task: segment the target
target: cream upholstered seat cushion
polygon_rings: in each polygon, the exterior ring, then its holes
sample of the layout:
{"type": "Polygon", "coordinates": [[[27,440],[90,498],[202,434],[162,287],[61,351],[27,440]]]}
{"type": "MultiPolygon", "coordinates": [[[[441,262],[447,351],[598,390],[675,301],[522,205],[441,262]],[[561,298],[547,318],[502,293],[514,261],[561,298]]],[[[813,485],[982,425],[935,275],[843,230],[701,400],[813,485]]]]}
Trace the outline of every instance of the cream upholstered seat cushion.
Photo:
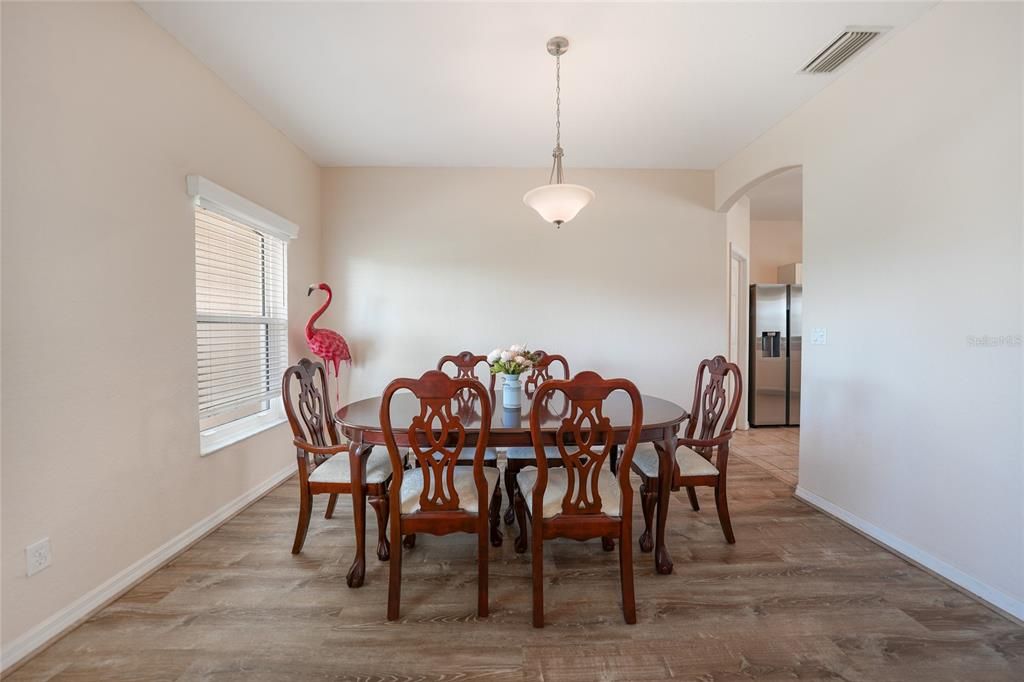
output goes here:
{"type": "MultiPolygon", "coordinates": [[[[536,457],[535,447],[531,446],[527,447],[521,446],[507,448],[507,458],[520,460],[524,459],[533,461],[536,457]]],[[[544,448],[546,459],[560,459],[559,448],[556,446],[547,446],[544,448]]]]}
{"type": "MultiPolygon", "coordinates": [[[[340,453],[332,456],[317,467],[309,476],[309,481],[313,483],[351,483],[351,476],[349,458],[349,453],[340,453]]],[[[392,473],[390,458],[385,448],[378,447],[373,449],[367,459],[364,483],[371,484],[383,483],[392,473]]]]}
{"type": "MultiPolygon", "coordinates": [[[[682,476],[713,476],[719,473],[717,468],[709,461],[689,448],[681,445],[676,452],[676,458],[682,476]]],[[[658,453],[652,444],[638,445],[634,455],[633,463],[645,476],[658,477],[659,473],[659,464],[658,453]]]]}
{"type": "MultiPolygon", "coordinates": [[[[562,513],[562,505],[568,484],[568,476],[566,468],[549,468],[547,484],[543,499],[543,518],[551,518],[562,513]]],[[[601,471],[598,481],[598,490],[601,500],[601,508],[603,513],[610,516],[621,516],[621,493],[617,477],[606,469],[601,471]]],[[[533,515],[533,491],[537,481],[538,471],[535,467],[528,467],[517,474],[517,481],[528,509],[533,515]]]]}
{"type": "MultiPolygon", "coordinates": [[[[453,483],[459,499],[460,508],[466,512],[475,513],[479,510],[477,491],[472,466],[455,466],[454,471],[453,483]]],[[[412,513],[420,509],[420,498],[423,491],[424,482],[422,468],[417,468],[404,472],[400,491],[401,513],[412,513]]],[[[486,479],[488,491],[492,490],[498,481],[498,469],[491,467],[482,467],[486,479]]]]}

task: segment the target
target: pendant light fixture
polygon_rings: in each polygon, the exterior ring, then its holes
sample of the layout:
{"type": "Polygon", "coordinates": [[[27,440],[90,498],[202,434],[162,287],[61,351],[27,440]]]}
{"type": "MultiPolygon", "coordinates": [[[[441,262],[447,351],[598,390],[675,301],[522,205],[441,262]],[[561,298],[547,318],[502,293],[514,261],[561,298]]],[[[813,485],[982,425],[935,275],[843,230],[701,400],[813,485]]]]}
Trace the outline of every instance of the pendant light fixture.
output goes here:
{"type": "Polygon", "coordinates": [[[556,143],[552,154],[553,162],[548,184],[537,187],[527,192],[523,198],[524,203],[534,209],[545,221],[553,223],[558,227],[574,218],[595,196],[593,191],[584,186],[564,183],[562,160],[564,153],[560,143],[560,57],[568,51],[569,40],[561,36],[551,38],[547,43],[547,52],[556,58],[556,143]]]}

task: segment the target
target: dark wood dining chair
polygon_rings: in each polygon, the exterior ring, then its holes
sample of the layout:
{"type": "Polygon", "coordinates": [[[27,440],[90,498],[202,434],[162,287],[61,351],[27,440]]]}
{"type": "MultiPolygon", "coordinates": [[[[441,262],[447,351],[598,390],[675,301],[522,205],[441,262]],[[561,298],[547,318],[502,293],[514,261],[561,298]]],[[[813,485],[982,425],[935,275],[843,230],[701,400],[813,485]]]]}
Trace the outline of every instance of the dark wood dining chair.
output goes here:
{"type": "MultiPolygon", "coordinates": [[[[742,376],[738,366],[720,355],[702,361],[698,367],[690,418],[683,436],[678,439],[673,469],[666,474],[672,476],[671,488],[674,492],[685,486],[692,510],[700,510],[695,487],[700,486],[713,487],[718,516],[726,541],[731,544],[736,543],[728,510],[726,482],[730,440],[742,397],[742,376]]],[[[631,466],[641,479],[640,495],[645,523],[645,528],[639,540],[640,551],[649,552],[653,549],[651,530],[657,508],[660,471],[658,453],[653,445],[644,443],[638,450],[631,466]]]]}
{"type": "Polygon", "coordinates": [[[596,373],[587,371],[567,380],[549,380],[538,386],[530,416],[531,433],[536,453],[537,467],[523,470],[517,476],[516,511],[524,533],[528,518],[532,535],[533,626],[544,627],[543,574],[543,540],[561,537],[580,540],[618,536],[621,587],[624,617],[628,625],[636,622],[631,540],[632,516],[632,489],[629,477],[630,464],[640,435],[643,416],[642,398],[634,384],[626,379],[604,379],[596,373]],[[627,440],[622,453],[623,466],[617,475],[605,466],[615,442],[615,432],[603,409],[608,396],[619,389],[629,396],[632,414],[627,440]],[[563,468],[549,468],[541,428],[542,403],[546,393],[563,392],[569,403],[569,410],[554,438],[563,468]]]}
{"type": "MultiPolygon", "coordinates": [[[[486,355],[476,355],[469,351],[463,351],[459,354],[443,356],[438,362],[437,369],[445,372],[447,364],[453,365],[455,378],[476,380],[486,387],[492,411],[495,404],[495,375],[491,374],[486,355]],[[485,365],[489,381],[486,385],[477,373],[479,364],[485,365]]],[[[489,506],[490,522],[490,541],[493,546],[500,547],[503,542],[503,536],[500,529],[501,499],[501,486],[500,481],[495,485],[489,506]]],[[[472,413],[475,409],[476,393],[469,391],[461,391],[457,397],[458,409],[460,414],[472,413]]],[[[498,449],[489,447],[485,450],[484,466],[498,470],[498,449]]],[[[472,463],[473,452],[467,449],[463,453],[462,464],[472,463]]],[[[509,509],[513,508],[510,494],[509,499],[509,509]]]]}
{"type": "Polygon", "coordinates": [[[416,379],[406,378],[393,380],[384,391],[381,404],[380,421],[394,473],[390,499],[391,545],[387,619],[392,620],[399,618],[402,558],[402,536],[417,533],[444,535],[456,532],[475,533],[478,537],[478,616],[488,616],[488,492],[499,479],[497,470],[483,466],[490,426],[491,404],[480,381],[472,379],[453,379],[440,370],[431,370],[416,379]],[[419,411],[408,426],[403,424],[400,432],[418,466],[404,471],[391,416],[391,405],[395,392],[408,389],[419,402],[419,411]],[[461,391],[474,391],[478,396],[479,434],[473,451],[472,465],[460,464],[462,452],[467,448],[465,425],[453,405],[461,391]]]}
{"type": "MultiPolygon", "coordinates": [[[[365,460],[365,467],[358,470],[359,486],[353,482],[353,460],[362,465],[358,456],[350,452],[348,444],[339,437],[330,403],[324,364],[304,358],[286,370],[282,380],[282,398],[296,448],[300,496],[299,518],[292,550],[293,555],[299,553],[304,545],[311,516],[313,495],[329,494],[325,518],[332,518],[339,494],[352,495],[358,486],[362,491],[359,504],[353,496],[353,512],[358,552],[362,555],[365,533],[365,505],[367,500],[376,512],[378,529],[378,559],[388,561],[390,551],[386,531],[388,516],[388,487],[392,472],[391,460],[385,451],[372,452],[365,460]],[[292,389],[296,381],[298,386],[297,396],[292,389]]],[[[359,587],[363,580],[362,574],[354,570],[349,572],[347,580],[348,587],[359,587]]]]}
{"type": "Polygon", "coordinates": [[[490,372],[486,355],[476,355],[467,350],[454,355],[446,355],[440,358],[437,364],[437,370],[445,371],[445,366],[451,364],[455,370],[453,378],[464,379],[474,379],[483,384],[489,393],[493,404],[493,395],[495,391],[496,376],[490,372]],[[477,373],[477,367],[481,364],[487,366],[486,370],[489,380],[486,384],[482,381],[477,373]]]}
{"type": "MultiPolygon", "coordinates": [[[[536,453],[533,447],[509,447],[506,452],[506,465],[504,473],[504,480],[507,496],[510,502],[504,518],[506,524],[511,525],[515,522],[515,512],[513,502],[515,498],[516,476],[524,467],[536,465],[536,453]]],[[[554,378],[551,373],[552,365],[559,365],[561,369],[560,379],[570,379],[569,365],[566,358],[558,354],[550,354],[543,351],[536,351],[538,358],[523,383],[526,397],[534,399],[537,390],[544,381],[554,378]]],[[[556,448],[552,446],[544,449],[550,466],[561,466],[561,459],[556,448]]],[[[520,528],[519,538],[516,542],[516,551],[521,553],[526,551],[526,536],[520,528]]],[[[551,393],[549,399],[545,402],[550,402],[551,393]]]]}

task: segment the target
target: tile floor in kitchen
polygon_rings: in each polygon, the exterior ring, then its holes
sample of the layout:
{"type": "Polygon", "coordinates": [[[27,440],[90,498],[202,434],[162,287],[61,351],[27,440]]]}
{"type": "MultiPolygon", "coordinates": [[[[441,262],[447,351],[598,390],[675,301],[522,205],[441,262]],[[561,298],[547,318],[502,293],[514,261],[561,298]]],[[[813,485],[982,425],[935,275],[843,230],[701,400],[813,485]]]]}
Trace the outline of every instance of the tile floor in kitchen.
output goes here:
{"type": "Polygon", "coordinates": [[[797,484],[799,453],[799,427],[762,427],[736,432],[731,443],[730,453],[739,455],[778,479],[795,486],[797,484]]]}

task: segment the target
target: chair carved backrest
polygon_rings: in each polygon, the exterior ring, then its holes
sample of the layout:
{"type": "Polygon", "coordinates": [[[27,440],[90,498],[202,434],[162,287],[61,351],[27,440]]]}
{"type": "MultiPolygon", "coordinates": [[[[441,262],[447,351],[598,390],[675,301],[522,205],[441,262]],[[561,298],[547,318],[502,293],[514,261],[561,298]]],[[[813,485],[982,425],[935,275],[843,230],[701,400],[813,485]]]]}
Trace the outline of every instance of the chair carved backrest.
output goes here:
{"type": "Polygon", "coordinates": [[[570,372],[567,360],[564,356],[556,354],[550,354],[543,351],[535,351],[538,357],[524,382],[524,391],[526,396],[530,397],[534,396],[538,387],[545,381],[552,379],[551,370],[551,366],[556,363],[562,366],[563,374],[562,379],[569,379],[570,372]]]}
{"type": "Polygon", "coordinates": [[[556,445],[565,468],[568,482],[562,502],[562,515],[591,515],[603,513],[599,487],[599,476],[616,476],[605,464],[615,443],[615,430],[610,420],[604,413],[605,403],[612,392],[623,390],[630,398],[631,418],[627,441],[621,457],[618,477],[624,509],[629,508],[632,492],[628,473],[642,425],[642,400],[634,384],[626,379],[604,379],[596,373],[587,371],[565,380],[548,380],[538,387],[531,410],[531,432],[537,456],[538,477],[534,493],[534,508],[541,508],[547,481],[547,464],[541,430],[543,404],[550,393],[562,392],[567,400],[568,408],[556,435],[556,445]]]}
{"type": "MultiPolygon", "coordinates": [[[[487,357],[483,355],[476,355],[467,350],[455,355],[448,355],[441,357],[437,364],[437,370],[444,371],[447,364],[453,365],[455,369],[454,379],[471,379],[483,384],[476,372],[476,368],[482,363],[487,365],[487,357]]],[[[463,416],[475,413],[475,402],[478,395],[469,391],[460,391],[456,399],[458,413],[463,416]]],[[[493,406],[494,400],[495,382],[496,376],[490,372],[488,365],[489,382],[486,386],[493,406]]]]}
{"type": "MultiPolygon", "coordinates": [[[[739,409],[742,393],[742,377],[739,367],[734,363],[728,362],[724,356],[718,355],[713,358],[703,360],[698,368],[690,419],[686,429],[686,437],[690,439],[709,440],[732,430],[739,409]],[[730,378],[732,384],[730,389],[729,382],[730,378]]],[[[694,447],[694,450],[706,457],[710,457],[712,447],[694,447]]]]}
{"type": "Polygon", "coordinates": [[[391,403],[397,391],[408,390],[419,401],[419,411],[404,430],[403,441],[408,440],[410,450],[423,474],[423,489],[420,496],[420,511],[424,512],[460,510],[460,500],[454,484],[455,467],[466,444],[466,426],[453,405],[463,391],[471,392],[479,405],[479,434],[473,457],[474,477],[478,490],[479,499],[487,499],[487,486],[482,467],[491,418],[490,403],[482,383],[475,378],[452,378],[440,370],[430,370],[417,379],[406,378],[393,380],[385,390],[382,399],[380,418],[382,429],[395,474],[394,489],[400,489],[403,476],[402,460],[391,418],[391,403]]]}
{"type": "Polygon", "coordinates": [[[337,431],[330,402],[325,368],[322,363],[303,358],[295,365],[288,368],[283,375],[282,384],[282,398],[285,410],[294,438],[302,440],[316,447],[329,447],[341,444],[337,431]],[[293,403],[292,383],[298,381],[298,392],[293,403]]]}
{"type": "MultiPolygon", "coordinates": [[[[463,351],[456,355],[448,355],[441,357],[437,364],[437,369],[444,371],[446,364],[452,364],[455,369],[454,378],[461,379],[472,379],[480,381],[476,371],[477,366],[482,363],[487,364],[487,357],[483,355],[476,355],[469,351],[463,351]]],[[[495,376],[491,374],[488,367],[489,382],[488,389],[493,391],[495,386],[495,376]]]]}

